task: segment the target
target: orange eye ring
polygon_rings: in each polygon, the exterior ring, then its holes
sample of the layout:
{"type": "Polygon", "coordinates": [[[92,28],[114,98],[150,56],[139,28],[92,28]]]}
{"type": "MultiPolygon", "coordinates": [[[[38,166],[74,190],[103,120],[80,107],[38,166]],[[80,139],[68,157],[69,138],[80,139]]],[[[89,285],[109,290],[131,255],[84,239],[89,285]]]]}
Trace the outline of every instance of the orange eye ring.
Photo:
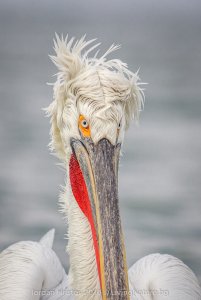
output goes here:
{"type": "Polygon", "coordinates": [[[83,115],[80,115],[79,118],[78,123],[79,129],[84,137],[89,137],[91,136],[90,131],[89,123],[83,115]]]}

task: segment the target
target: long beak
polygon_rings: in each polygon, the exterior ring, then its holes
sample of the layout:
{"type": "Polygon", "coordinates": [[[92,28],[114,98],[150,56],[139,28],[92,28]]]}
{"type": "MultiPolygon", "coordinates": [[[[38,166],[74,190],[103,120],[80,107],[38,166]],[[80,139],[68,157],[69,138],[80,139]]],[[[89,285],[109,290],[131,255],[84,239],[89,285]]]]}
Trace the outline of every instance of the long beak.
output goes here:
{"type": "Polygon", "coordinates": [[[81,208],[88,218],[91,226],[96,256],[97,266],[99,274],[102,294],[102,299],[109,299],[124,300],[129,299],[128,277],[127,272],[126,258],[119,211],[118,194],[118,164],[119,160],[120,144],[114,146],[106,139],[102,139],[95,146],[91,139],[84,138],[83,141],[72,139],[71,144],[73,152],[70,163],[70,174],[72,190],[77,201],[81,208]],[[74,177],[75,169],[79,167],[82,174],[75,176],[74,177]],[[79,193],[85,194],[84,198],[80,197],[79,193]],[[83,178],[86,189],[83,188],[83,178]],[[82,204],[79,200],[82,199],[82,204]]]}

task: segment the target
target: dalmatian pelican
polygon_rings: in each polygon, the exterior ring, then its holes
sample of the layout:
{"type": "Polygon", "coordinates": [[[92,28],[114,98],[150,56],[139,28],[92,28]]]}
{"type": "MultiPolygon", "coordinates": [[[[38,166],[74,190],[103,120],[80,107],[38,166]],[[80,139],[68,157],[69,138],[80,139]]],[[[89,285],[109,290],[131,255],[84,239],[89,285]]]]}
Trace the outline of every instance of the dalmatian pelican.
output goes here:
{"type": "Polygon", "coordinates": [[[132,118],[137,120],[143,103],[143,93],[139,83],[138,74],[129,71],[126,64],[117,59],[108,59],[108,55],[119,47],[112,45],[106,53],[97,59],[97,54],[92,58],[88,55],[100,44],[95,44],[93,40],[86,41],[84,37],[77,41],[70,39],[56,36],[54,47],[56,55],[50,57],[58,68],[57,79],[53,86],[54,99],[46,111],[51,121],[51,147],[62,161],[66,171],[66,186],[61,197],[62,208],[68,223],[68,244],[67,249],[70,259],[70,270],[67,276],[52,247],[54,236],[54,230],[49,231],[38,243],[30,241],[15,243],[0,253],[0,300],[37,300],[76,299],[80,300],[103,299],[126,300],[130,299],[143,300],[157,300],[161,299],[180,300],[201,300],[201,290],[197,279],[193,272],[180,260],[170,255],[155,254],[149,255],[139,260],[128,271],[120,216],[118,194],[118,167],[120,153],[125,131],[128,127],[132,118]]]}

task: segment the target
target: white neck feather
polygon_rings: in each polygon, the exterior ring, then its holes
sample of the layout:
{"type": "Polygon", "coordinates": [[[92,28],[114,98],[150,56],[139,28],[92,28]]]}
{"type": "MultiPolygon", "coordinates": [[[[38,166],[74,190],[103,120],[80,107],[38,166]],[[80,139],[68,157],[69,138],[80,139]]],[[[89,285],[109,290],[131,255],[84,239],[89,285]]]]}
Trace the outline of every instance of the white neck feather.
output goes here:
{"type": "Polygon", "coordinates": [[[65,192],[61,195],[61,201],[65,215],[66,215],[68,223],[68,240],[67,251],[70,257],[69,283],[70,287],[74,290],[76,299],[85,299],[89,300],[96,299],[101,299],[100,294],[100,285],[93,242],[90,224],[89,224],[88,220],[79,207],[71,191],[71,187],[67,183],[65,192]]]}

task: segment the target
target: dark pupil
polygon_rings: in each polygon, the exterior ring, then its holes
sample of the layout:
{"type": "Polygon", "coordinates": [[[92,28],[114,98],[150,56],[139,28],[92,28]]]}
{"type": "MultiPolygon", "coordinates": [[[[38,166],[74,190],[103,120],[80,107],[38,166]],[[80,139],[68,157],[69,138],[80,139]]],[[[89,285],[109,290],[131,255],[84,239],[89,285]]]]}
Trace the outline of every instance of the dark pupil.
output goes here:
{"type": "Polygon", "coordinates": [[[86,121],[83,121],[83,125],[86,126],[87,122],[86,124],[86,121]]]}

